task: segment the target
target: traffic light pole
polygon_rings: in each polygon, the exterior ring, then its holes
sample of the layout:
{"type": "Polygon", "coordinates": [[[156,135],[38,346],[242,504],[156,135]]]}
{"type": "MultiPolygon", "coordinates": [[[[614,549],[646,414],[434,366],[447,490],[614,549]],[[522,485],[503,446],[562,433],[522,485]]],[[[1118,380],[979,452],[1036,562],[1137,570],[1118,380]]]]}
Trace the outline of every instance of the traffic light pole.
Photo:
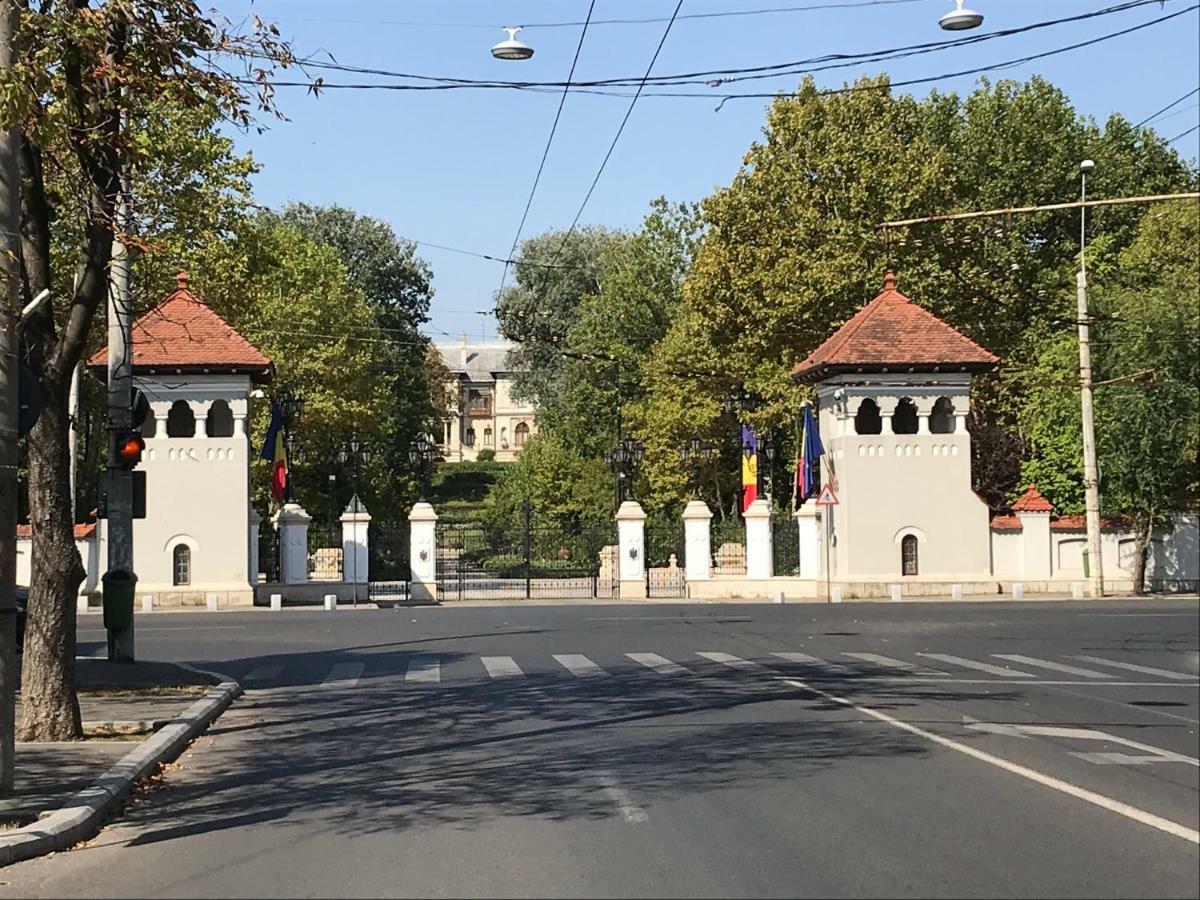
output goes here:
{"type": "MultiPolygon", "coordinates": [[[[121,241],[114,242],[108,303],[108,332],[107,387],[109,441],[107,515],[107,568],[109,572],[120,570],[133,571],[133,475],[118,456],[117,438],[132,428],[132,389],[130,261],[127,247],[121,241]]],[[[107,648],[109,661],[132,662],[136,659],[133,617],[129,616],[127,625],[107,630],[107,648]]],[[[123,182],[117,217],[118,228],[128,227],[127,185],[123,182]]]]}

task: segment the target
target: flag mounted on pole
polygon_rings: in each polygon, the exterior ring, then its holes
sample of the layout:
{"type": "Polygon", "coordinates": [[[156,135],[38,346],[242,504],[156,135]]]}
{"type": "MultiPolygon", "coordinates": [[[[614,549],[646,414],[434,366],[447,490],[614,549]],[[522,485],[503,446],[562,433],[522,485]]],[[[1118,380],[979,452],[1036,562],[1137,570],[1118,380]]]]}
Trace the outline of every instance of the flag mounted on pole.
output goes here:
{"type": "Polygon", "coordinates": [[[810,404],[804,404],[802,424],[803,438],[796,469],[797,495],[801,503],[818,492],[820,485],[820,458],[825,453],[810,404]]]}
{"type": "Polygon", "coordinates": [[[742,425],[741,431],[742,473],[742,502],[741,507],[743,515],[750,504],[757,498],[758,490],[757,455],[757,441],[753,429],[747,425],[742,425]]]}
{"type": "Polygon", "coordinates": [[[271,418],[260,457],[272,462],[270,478],[272,496],[276,502],[282,502],[285,496],[289,477],[283,428],[283,412],[280,404],[273,404],[271,410],[271,418]]]}

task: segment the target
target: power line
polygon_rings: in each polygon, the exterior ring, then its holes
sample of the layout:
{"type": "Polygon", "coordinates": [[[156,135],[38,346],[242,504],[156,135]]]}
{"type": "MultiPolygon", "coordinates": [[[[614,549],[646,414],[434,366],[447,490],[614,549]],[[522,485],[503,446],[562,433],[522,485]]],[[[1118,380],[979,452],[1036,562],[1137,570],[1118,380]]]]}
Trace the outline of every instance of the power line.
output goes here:
{"type": "Polygon", "coordinates": [[[1200,123],[1178,134],[1171,138],[1167,139],[1166,143],[1169,144],[1186,136],[1200,129],[1200,123]]]}
{"type": "Polygon", "coordinates": [[[1178,104],[1192,96],[1200,92],[1200,86],[1191,90],[1152,114],[1136,124],[1134,127],[1139,128],[1156,118],[1163,113],[1169,110],[1178,104]]]}
{"type": "MultiPolygon", "coordinates": [[[[566,82],[568,86],[564,86],[550,132],[522,215],[508,255],[510,260],[514,257],[551,148],[569,89],[569,85],[572,81],[595,5],[596,0],[591,0],[585,21],[581,30],[566,82]]],[[[510,264],[506,261],[497,295],[503,292],[510,264]]]]}

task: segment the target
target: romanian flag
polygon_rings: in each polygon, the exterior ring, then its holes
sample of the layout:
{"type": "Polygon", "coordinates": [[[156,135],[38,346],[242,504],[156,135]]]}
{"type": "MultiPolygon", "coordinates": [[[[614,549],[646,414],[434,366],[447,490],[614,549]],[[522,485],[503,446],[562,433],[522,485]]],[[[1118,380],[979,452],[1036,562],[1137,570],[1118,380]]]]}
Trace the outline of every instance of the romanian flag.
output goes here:
{"type": "Polygon", "coordinates": [[[797,496],[801,504],[819,491],[820,484],[820,458],[825,452],[820,437],[816,421],[809,404],[805,404],[802,423],[803,438],[796,468],[797,496]]]}
{"type": "Polygon", "coordinates": [[[272,495],[276,502],[283,502],[289,477],[283,429],[283,416],[281,407],[277,404],[272,404],[271,417],[261,453],[261,458],[272,461],[271,476],[271,485],[272,495]]]}
{"type": "Polygon", "coordinates": [[[752,501],[756,499],[758,494],[757,445],[755,434],[750,426],[743,425],[741,433],[742,437],[742,509],[743,515],[752,501]]]}

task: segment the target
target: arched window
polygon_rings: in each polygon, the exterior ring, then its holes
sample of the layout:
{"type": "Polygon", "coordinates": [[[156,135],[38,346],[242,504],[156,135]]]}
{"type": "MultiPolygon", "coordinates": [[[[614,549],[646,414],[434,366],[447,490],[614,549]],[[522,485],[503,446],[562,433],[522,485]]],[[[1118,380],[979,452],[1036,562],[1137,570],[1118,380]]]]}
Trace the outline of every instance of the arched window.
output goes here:
{"type": "Polygon", "coordinates": [[[524,422],[520,422],[515,428],[514,433],[515,445],[519,447],[523,446],[529,435],[530,431],[528,424],[524,422]]]}
{"type": "Polygon", "coordinates": [[[901,542],[902,562],[902,575],[907,576],[914,576],[918,575],[918,538],[914,535],[910,534],[903,537],[901,542]]]}
{"type": "Polygon", "coordinates": [[[155,438],[157,431],[157,420],[152,411],[143,422],[141,429],[142,436],[146,439],[155,438]]]}
{"type": "Polygon", "coordinates": [[[898,403],[892,416],[892,429],[894,434],[916,434],[918,430],[918,414],[915,405],[911,399],[903,398],[898,403]]]}
{"type": "Polygon", "coordinates": [[[195,436],[195,418],[191,408],[188,403],[182,400],[178,400],[172,404],[167,421],[167,436],[173,438],[190,438],[195,436]]]}
{"type": "Polygon", "coordinates": [[[177,544],[173,550],[173,582],[174,586],[191,585],[191,549],[185,544],[177,544]]]}
{"type": "Polygon", "coordinates": [[[464,444],[469,447],[475,445],[476,435],[475,429],[472,427],[467,429],[464,440],[464,444]]]}
{"type": "Polygon", "coordinates": [[[206,433],[208,437],[224,438],[234,436],[234,422],[232,412],[227,402],[223,400],[217,400],[209,408],[206,421],[206,433]]]}
{"type": "Polygon", "coordinates": [[[860,435],[871,434],[880,434],[882,429],[882,422],[878,406],[874,400],[868,398],[862,401],[855,416],[855,432],[860,435]]]}
{"type": "Polygon", "coordinates": [[[937,434],[945,434],[954,433],[955,427],[954,405],[949,398],[943,397],[937,400],[933,407],[930,418],[930,432],[937,434]]]}
{"type": "Polygon", "coordinates": [[[493,429],[487,426],[484,430],[484,434],[483,443],[484,447],[489,447],[493,446],[493,429]]]}

